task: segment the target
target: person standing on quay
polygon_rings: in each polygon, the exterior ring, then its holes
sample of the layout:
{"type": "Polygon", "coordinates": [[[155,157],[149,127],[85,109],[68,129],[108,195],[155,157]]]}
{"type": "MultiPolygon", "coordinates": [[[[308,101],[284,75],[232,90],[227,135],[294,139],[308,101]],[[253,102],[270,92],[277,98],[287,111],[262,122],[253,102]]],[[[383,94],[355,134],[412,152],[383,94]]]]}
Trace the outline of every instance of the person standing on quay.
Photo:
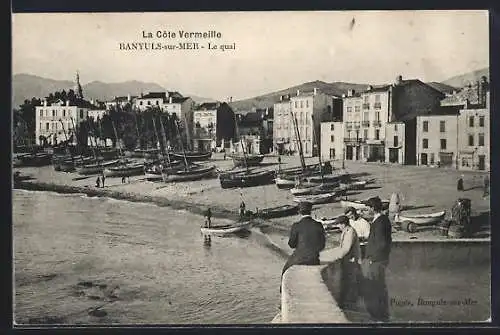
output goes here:
{"type": "Polygon", "coordinates": [[[364,278],[364,298],[367,311],[374,320],[380,322],[389,322],[389,306],[388,291],[385,277],[385,273],[389,260],[389,255],[391,250],[392,236],[391,237],[392,229],[390,221],[386,215],[382,213],[382,200],[378,197],[372,197],[366,202],[374,214],[374,218],[370,228],[370,232],[367,243],[365,256],[362,262],[362,270],[364,278]]]}
{"type": "Polygon", "coordinates": [[[325,248],[325,231],[322,224],[311,217],[312,205],[310,202],[301,202],[299,205],[299,214],[302,216],[300,220],[292,225],[290,232],[288,244],[291,248],[295,249],[285,264],[282,271],[282,276],[288,268],[294,265],[320,265],[319,253],[325,248]]]}
{"type": "Polygon", "coordinates": [[[342,215],[337,218],[337,222],[342,232],[340,239],[340,244],[338,248],[333,249],[332,261],[341,260],[341,270],[340,293],[339,306],[343,309],[347,309],[356,310],[359,295],[361,250],[358,235],[356,229],[350,225],[349,217],[342,215]]]}

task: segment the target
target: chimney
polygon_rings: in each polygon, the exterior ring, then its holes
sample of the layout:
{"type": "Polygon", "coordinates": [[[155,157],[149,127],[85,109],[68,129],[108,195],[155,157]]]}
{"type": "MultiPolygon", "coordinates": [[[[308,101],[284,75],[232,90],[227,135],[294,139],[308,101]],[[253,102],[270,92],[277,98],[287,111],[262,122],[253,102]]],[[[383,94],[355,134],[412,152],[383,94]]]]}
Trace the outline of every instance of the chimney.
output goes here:
{"type": "Polygon", "coordinates": [[[172,96],[170,96],[169,98],[169,102],[171,105],[172,101],[172,96]]]}
{"type": "Polygon", "coordinates": [[[348,97],[352,97],[354,95],[355,91],[356,90],[350,89],[349,88],[347,95],[348,97]]]}
{"type": "Polygon", "coordinates": [[[395,83],[396,85],[400,85],[402,81],[402,75],[398,75],[396,78],[395,83]]]}
{"type": "Polygon", "coordinates": [[[317,89],[315,86],[313,89],[313,95],[317,95],[317,89]]]}
{"type": "Polygon", "coordinates": [[[131,100],[131,96],[129,93],[127,96],[127,101],[130,102],[131,100]]]}
{"type": "Polygon", "coordinates": [[[300,91],[298,88],[296,94],[298,96],[300,95],[300,91]]]}

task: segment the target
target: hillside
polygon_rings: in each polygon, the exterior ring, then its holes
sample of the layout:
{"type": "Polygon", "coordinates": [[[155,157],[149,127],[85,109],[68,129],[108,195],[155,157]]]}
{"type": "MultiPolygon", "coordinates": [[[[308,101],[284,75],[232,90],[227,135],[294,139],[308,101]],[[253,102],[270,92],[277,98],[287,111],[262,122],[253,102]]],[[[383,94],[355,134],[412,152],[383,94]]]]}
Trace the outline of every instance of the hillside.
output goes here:
{"type": "Polygon", "coordinates": [[[358,84],[339,82],[328,83],[321,81],[313,81],[291,87],[286,89],[251,98],[237,101],[230,103],[231,107],[237,110],[248,110],[254,107],[257,108],[263,108],[270,107],[279,100],[279,96],[287,94],[295,95],[298,90],[305,92],[309,92],[316,88],[320,91],[329,95],[342,96],[342,94],[346,94],[348,89],[353,89],[357,91],[366,89],[368,85],[364,84],[358,84]]]}
{"type": "MultiPolygon", "coordinates": [[[[28,74],[15,74],[12,79],[13,107],[19,106],[26,99],[30,99],[33,97],[42,98],[56,91],[74,89],[74,82],[67,80],[56,80],[28,74]]],[[[82,85],[84,96],[88,99],[108,100],[112,99],[116,96],[137,95],[144,93],[151,92],[166,91],[165,88],[155,83],[150,83],[133,80],[119,83],[107,83],[95,81],[82,85]]],[[[198,103],[208,101],[213,101],[213,99],[187,95],[180,92],[182,95],[192,97],[194,101],[198,103]]]]}
{"type": "Polygon", "coordinates": [[[490,75],[489,74],[489,68],[490,67],[474,71],[464,74],[455,76],[444,81],[442,83],[453,87],[460,88],[467,86],[470,83],[475,82],[480,80],[482,76],[486,76],[489,82],[490,75]]]}

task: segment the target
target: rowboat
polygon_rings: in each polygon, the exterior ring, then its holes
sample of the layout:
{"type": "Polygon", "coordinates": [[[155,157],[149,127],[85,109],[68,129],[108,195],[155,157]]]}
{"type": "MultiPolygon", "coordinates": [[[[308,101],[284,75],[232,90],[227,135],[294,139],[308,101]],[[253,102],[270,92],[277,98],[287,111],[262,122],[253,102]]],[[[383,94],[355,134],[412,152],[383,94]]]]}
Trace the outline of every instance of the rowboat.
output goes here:
{"type": "Polygon", "coordinates": [[[314,194],[318,194],[327,193],[333,191],[338,191],[340,185],[337,181],[332,183],[328,183],[322,184],[316,186],[302,187],[295,187],[290,190],[292,194],[296,196],[314,194]]]}
{"type": "Polygon", "coordinates": [[[116,159],[111,161],[99,163],[89,164],[84,165],[76,168],[77,173],[81,175],[85,175],[96,174],[103,172],[103,171],[106,167],[110,167],[115,166],[119,164],[120,160],[116,159]]]}
{"type": "Polygon", "coordinates": [[[443,219],[445,215],[445,211],[442,211],[438,212],[425,214],[405,215],[400,214],[396,215],[395,220],[395,221],[400,222],[408,221],[417,224],[430,224],[435,223],[442,220],[443,219]]]}
{"type": "Polygon", "coordinates": [[[297,176],[300,175],[304,175],[316,172],[319,173],[320,164],[310,164],[310,165],[306,165],[304,170],[301,166],[288,168],[279,168],[276,172],[277,176],[279,176],[286,179],[289,178],[294,179],[296,175],[297,176]]]}
{"type": "Polygon", "coordinates": [[[211,235],[222,236],[239,232],[246,229],[250,226],[251,222],[250,221],[246,221],[242,223],[241,223],[213,226],[209,227],[211,228],[201,227],[201,233],[205,235],[211,235]]]}
{"type": "Polygon", "coordinates": [[[272,184],[274,179],[274,171],[261,171],[259,172],[247,172],[227,173],[223,173],[219,174],[219,178],[221,186],[224,189],[230,188],[247,187],[259,186],[263,185],[272,184]]]}
{"type": "Polygon", "coordinates": [[[342,186],[349,190],[358,190],[363,189],[366,187],[367,181],[354,181],[356,182],[346,183],[340,183],[340,186],[342,186]]]}
{"type": "Polygon", "coordinates": [[[316,175],[307,177],[304,178],[304,183],[308,183],[315,184],[336,182],[345,183],[349,183],[350,178],[350,174],[346,173],[341,173],[343,174],[328,174],[321,176],[316,175]]]}
{"type": "Polygon", "coordinates": [[[294,215],[298,213],[298,205],[293,204],[295,205],[286,205],[270,208],[263,209],[258,211],[256,215],[261,218],[267,219],[274,218],[289,216],[294,215]]]}
{"type": "Polygon", "coordinates": [[[277,177],[276,179],[275,177],[275,182],[276,186],[280,189],[291,189],[295,187],[295,180],[287,179],[279,177],[277,177]]]}
{"type": "Polygon", "coordinates": [[[216,165],[209,166],[205,166],[199,165],[201,166],[190,167],[187,171],[181,168],[177,168],[167,169],[162,171],[162,178],[164,182],[192,181],[211,177],[215,175],[216,169],[216,165]]]}
{"type": "Polygon", "coordinates": [[[128,164],[110,167],[104,168],[103,172],[106,177],[126,177],[130,176],[139,175],[143,173],[144,171],[144,164],[142,163],[134,163],[132,164],[128,164]]]}
{"type": "Polygon", "coordinates": [[[184,157],[188,162],[199,161],[209,160],[212,156],[212,152],[201,153],[197,152],[186,152],[184,156],[184,154],[185,153],[180,153],[172,152],[174,153],[170,153],[172,159],[180,160],[184,160],[184,157]]]}
{"type": "Polygon", "coordinates": [[[314,195],[310,195],[298,196],[294,197],[293,201],[298,203],[303,202],[309,202],[313,204],[322,204],[332,202],[334,201],[336,196],[336,192],[332,192],[328,193],[314,195]]]}
{"type": "Polygon", "coordinates": [[[162,174],[162,170],[175,168],[180,169],[184,167],[182,166],[181,165],[182,161],[172,161],[174,162],[170,162],[170,164],[168,167],[164,167],[163,165],[155,163],[153,164],[145,164],[144,172],[145,174],[145,179],[149,181],[162,181],[163,179],[162,174]]]}
{"type": "MultiPolygon", "coordinates": [[[[369,208],[366,204],[367,199],[365,200],[341,200],[340,203],[341,207],[345,208],[350,207],[352,207],[359,210],[366,210],[369,208]]],[[[382,209],[384,209],[384,210],[388,208],[389,202],[388,200],[382,200],[382,209]]]]}
{"type": "Polygon", "coordinates": [[[233,154],[233,155],[228,156],[232,158],[234,166],[236,167],[241,166],[256,166],[260,164],[263,160],[264,159],[264,155],[246,155],[246,157],[242,155],[233,154]]]}

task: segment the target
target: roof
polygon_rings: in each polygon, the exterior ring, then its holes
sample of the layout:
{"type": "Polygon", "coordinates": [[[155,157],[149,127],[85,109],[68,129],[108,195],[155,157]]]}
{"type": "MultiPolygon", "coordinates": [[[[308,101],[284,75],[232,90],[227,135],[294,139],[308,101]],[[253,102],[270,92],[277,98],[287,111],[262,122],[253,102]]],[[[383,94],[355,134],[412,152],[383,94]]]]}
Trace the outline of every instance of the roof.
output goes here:
{"type": "Polygon", "coordinates": [[[218,108],[219,104],[218,102],[206,102],[204,103],[203,103],[196,108],[196,110],[205,110],[203,109],[210,110],[216,110],[218,108]]]}
{"type": "Polygon", "coordinates": [[[167,92],[149,92],[149,93],[138,98],[143,99],[164,99],[164,101],[167,97],[167,92]]]}
{"type": "MultiPolygon", "coordinates": [[[[188,97],[184,97],[178,98],[180,97],[172,97],[172,103],[182,103],[187,100],[190,98],[188,97]]],[[[168,99],[167,103],[170,103],[168,99]]]]}

